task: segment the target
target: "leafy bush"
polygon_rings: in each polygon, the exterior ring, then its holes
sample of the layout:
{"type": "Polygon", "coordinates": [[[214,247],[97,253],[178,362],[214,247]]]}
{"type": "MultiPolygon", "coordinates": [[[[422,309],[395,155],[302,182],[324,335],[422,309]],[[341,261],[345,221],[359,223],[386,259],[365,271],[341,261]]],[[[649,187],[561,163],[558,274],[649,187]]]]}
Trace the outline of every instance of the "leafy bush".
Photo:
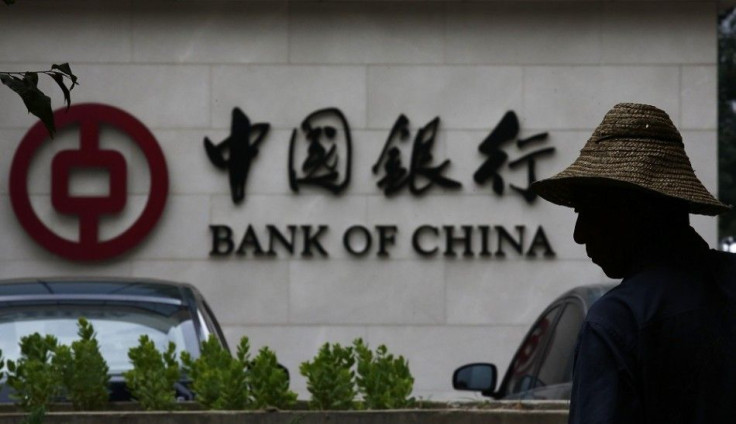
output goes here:
{"type": "Polygon", "coordinates": [[[184,366],[184,371],[192,381],[192,389],[196,395],[196,401],[209,409],[218,409],[243,410],[250,404],[251,400],[246,371],[249,361],[249,343],[247,338],[242,338],[235,358],[222,346],[215,336],[211,335],[206,341],[202,343],[200,355],[195,361],[188,352],[182,352],[182,362],[184,366]]]}
{"type": "Polygon", "coordinates": [[[355,406],[354,399],[358,393],[363,397],[362,407],[369,409],[388,409],[408,407],[414,404],[414,399],[409,397],[413,389],[414,379],[411,374],[406,360],[403,356],[395,357],[389,353],[385,345],[380,345],[375,352],[371,351],[362,339],[356,339],[351,347],[343,347],[338,344],[332,345],[326,344],[322,346],[319,352],[312,362],[301,363],[300,371],[307,379],[307,388],[311,395],[310,408],[323,410],[330,409],[350,409],[355,406]]]}
{"type": "Polygon", "coordinates": [[[176,359],[175,346],[174,342],[169,342],[167,350],[162,353],[157,350],[152,340],[146,335],[142,335],[139,339],[139,345],[129,350],[128,355],[133,365],[133,369],[123,373],[126,384],[131,394],[145,410],[171,410],[176,408],[176,391],[174,386],[180,378],[179,364],[176,359]]]}
{"type": "Polygon", "coordinates": [[[366,409],[393,409],[409,407],[414,403],[414,399],[409,397],[413,389],[414,379],[409,370],[408,363],[403,356],[395,357],[388,353],[385,345],[379,345],[374,354],[363,341],[361,338],[355,340],[353,345],[356,358],[357,375],[356,380],[358,391],[362,396],[366,409]]]}
{"type": "Polygon", "coordinates": [[[53,361],[54,353],[58,345],[57,339],[52,335],[41,336],[38,332],[21,338],[20,345],[21,355],[17,361],[7,360],[8,374],[7,383],[14,391],[12,396],[22,408],[29,411],[38,409],[46,406],[59,395],[62,389],[62,373],[59,367],[58,361],[53,361]]]}
{"type": "Polygon", "coordinates": [[[354,362],[352,347],[343,347],[338,344],[332,345],[325,343],[311,362],[303,362],[300,366],[300,373],[307,378],[307,390],[311,393],[310,408],[319,410],[352,409],[354,405],[353,401],[356,395],[355,386],[355,374],[352,369],[354,362]]]}
{"type": "Polygon", "coordinates": [[[40,406],[32,409],[29,414],[20,421],[20,424],[43,424],[45,419],[46,411],[45,406],[40,406]]]}
{"type": "Polygon", "coordinates": [[[92,325],[85,318],[80,317],[78,321],[78,340],[71,343],[71,348],[63,345],[57,347],[54,360],[62,371],[62,380],[67,397],[76,410],[96,410],[103,409],[108,403],[109,368],[105,360],[101,355],[99,345],[92,325]]]}
{"type": "Polygon", "coordinates": [[[288,372],[279,365],[276,354],[267,347],[264,347],[259,350],[259,354],[252,361],[248,370],[251,389],[253,397],[253,406],[257,409],[262,409],[268,407],[273,407],[281,409],[289,407],[295,404],[297,397],[296,393],[289,390],[289,379],[288,372]]]}
{"type": "MultiPolygon", "coordinates": [[[[39,413],[51,402],[58,399],[63,394],[71,401],[75,409],[89,410],[100,409],[107,404],[108,398],[107,386],[109,381],[108,368],[100,352],[92,325],[84,317],[78,320],[78,334],[80,339],[73,342],[71,346],[60,345],[55,337],[50,335],[42,336],[38,333],[23,337],[20,342],[21,356],[17,361],[8,360],[8,378],[7,383],[14,391],[12,395],[24,409],[39,413]]],[[[0,370],[2,370],[2,361],[0,357],[0,370]]]]}
{"type": "Polygon", "coordinates": [[[221,409],[236,410],[271,407],[283,408],[295,404],[297,395],[289,390],[289,380],[287,372],[278,365],[276,355],[266,347],[262,348],[254,360],[250,360],[248,337],[241,338],[235,357],[233,357],[213,335],[206,341],[202,343],[200,355],[195,361],[188,352],[182,352],[182,362],[185,368],[185,372],[192,381],[192,389],[195,393],[197,402],[209,409],[221,409]]]}

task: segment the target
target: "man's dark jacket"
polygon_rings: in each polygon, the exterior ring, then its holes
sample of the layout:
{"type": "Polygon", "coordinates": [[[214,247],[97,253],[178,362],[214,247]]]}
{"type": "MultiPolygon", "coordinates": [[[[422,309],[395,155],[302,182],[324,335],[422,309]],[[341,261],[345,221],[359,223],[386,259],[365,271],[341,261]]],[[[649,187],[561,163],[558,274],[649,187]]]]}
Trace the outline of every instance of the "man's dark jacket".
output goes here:
{"type": "Polygon", "coordinates": [[[706,243],[690,228],[680,241],[680,245],[659,264],[642,270],[624,280],[592,306],[580,333],[576,350],[570,416],[570,423],[580,424],[615,423],[736,423],[736,255],[709,250],[706,243]]]}

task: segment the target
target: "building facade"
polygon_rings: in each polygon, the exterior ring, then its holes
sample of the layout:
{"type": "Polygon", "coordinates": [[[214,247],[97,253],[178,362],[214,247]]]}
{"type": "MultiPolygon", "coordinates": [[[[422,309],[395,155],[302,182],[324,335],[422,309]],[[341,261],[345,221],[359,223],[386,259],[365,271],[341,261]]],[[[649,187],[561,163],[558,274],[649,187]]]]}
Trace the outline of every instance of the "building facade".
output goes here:
{"type": "MultiPolygon", "coordinates": [[[[37,123],[10,89],[0,89],[0,182],[0,278],[82,275],[150,277],[191,282],[201,290],[214,309],[232,345],[247,334],[254,348],[269,345],[291,372],[294,390],[308,397],[298,363],[312,358],[324,342],[349,343],[358,337],[408,358],[415,380],[415,396],[433,400],[468,398],[450,387],[453,368],[468,362],[491,361],[504,370],[529,325],[548,302],[570,287],[608,281],[572,240],[575,213],[534,198],[526,189],[532,180],[547,177],[570,163],[610,106],[623,101],[651,103],[667,111],[682,133],[696,173],[712,193],[717,191],[717,1],[137,1],[20,0],[0,12],[0,70],[13,71],[48,69],[52,63],[69,62],[81,85],[72,91],[72,110],[52,142],[29,130],[37,123]],[[111,151],[110,160],[84,159],[62,152],[111,151]],[[115,199],[111,202],[79,203],[79,198],[115,199]],[[11,194],[11,179],[25,188],[11,194]],[[90,130],[98,143],[84,145],[90,130]],[[79,110],[85,104],[107,105],[79,110]]],[[[716,247],[716,220],[694,216],[693,226],[716,247]]],[[[63,98],[51,78],[41,78],[40,85],[60,109],[63,98]]]]}

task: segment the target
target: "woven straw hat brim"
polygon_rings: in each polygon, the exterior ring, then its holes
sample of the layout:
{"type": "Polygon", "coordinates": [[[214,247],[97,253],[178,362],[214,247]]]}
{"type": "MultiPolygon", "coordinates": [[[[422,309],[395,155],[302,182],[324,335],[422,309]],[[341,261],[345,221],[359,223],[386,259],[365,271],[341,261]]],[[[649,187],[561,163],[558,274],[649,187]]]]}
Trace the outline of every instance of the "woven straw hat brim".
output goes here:
{"type": "Polygon", "coordinates": [[[603,185],[624,186],[686,201],[689,205],[689,211],[694,214],[715,215],[728,211],[730,207],[722,203],[711,195],[696,176],[684,149],[681,135],[665,112],[653,106],[635,103],[621,103],[614,106],[605,116],[581,151],[579,157],[566,169],[553,177],[534,183],[531,188],[540,196],[554,203],[575,208],[575,193],[582,185],[588,189],[603,185]]]}
{"type": "Polygon", "coordinates": [[[536,193],[550,202],[569,207],[575,207],[575,190],[581,187],[608,186],[627,186],[678,199],[688,202],[690,213],[715,216],[731,209],[713,197],[697,178],[681,144],[649,139],[610,139],[597,141],[592,138],[581,151],[580,155],[572,165],[553,177],[534,183],[532,187],[536,193]]]}

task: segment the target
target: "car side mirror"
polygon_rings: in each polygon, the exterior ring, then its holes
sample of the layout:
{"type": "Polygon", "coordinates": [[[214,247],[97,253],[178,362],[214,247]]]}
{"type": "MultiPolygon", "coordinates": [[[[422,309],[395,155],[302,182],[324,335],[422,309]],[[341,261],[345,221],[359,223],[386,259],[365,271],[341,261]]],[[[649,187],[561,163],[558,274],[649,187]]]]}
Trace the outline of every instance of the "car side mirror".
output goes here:
{"type": "Polygon", "coordinates": [[[480,391],[484,396],[492,396],[495,390],[497,375],[497,369],[495,365],[487,363],[475,363],[462,366],[455,370],[452,380],[454,390],[480,391]]]}
{"type": "Polygon", "coordinates": [[[287,379],[287,382],[290,382],[290,373],[287,367],[286,367],[280,363],[277,363],[278,368],[279,368],[284,371],[285,374],[287,379]]]}

